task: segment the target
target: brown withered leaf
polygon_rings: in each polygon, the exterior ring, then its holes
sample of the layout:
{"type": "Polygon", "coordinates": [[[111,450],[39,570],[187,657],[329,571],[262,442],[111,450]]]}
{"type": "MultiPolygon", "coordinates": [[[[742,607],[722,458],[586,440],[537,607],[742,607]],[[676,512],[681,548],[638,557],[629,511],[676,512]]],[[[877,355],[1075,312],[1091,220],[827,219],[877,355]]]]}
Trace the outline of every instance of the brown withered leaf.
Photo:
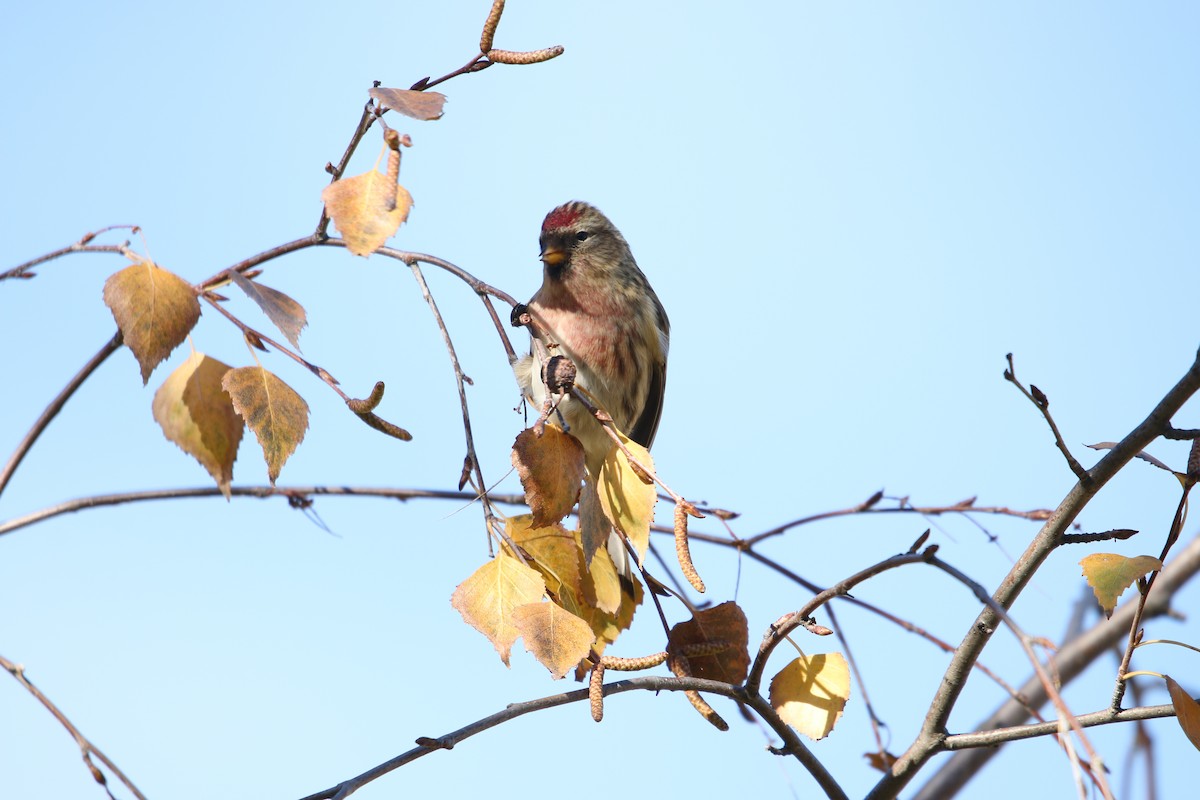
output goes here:
{"type": "Polygon", "coordinates": [[[262,448],[268,468],[269,479],[273,486],[283,465],[303,440],[308,424],[308,407],[303,398],[284,382],[261,366],[230,369],[224,376],[221,386],[229,395],[237,412],[255,434],[262,448]]]}
{"type": "Polygon", "coordinates": [[[138,361],[144,385],[152,372],[185,338],[200,317],[199,303],[190,285],[183,279],[149,261],[141,261],[115,273],[106,280],[103,292],[104,302],[110,309],[127,345],[138,361]]]}
{"type": "Polygon", "coordinates": [[[519,631],[527,650],[550,671],[554,679],[560,679],[586,657],[591,649],[596,636],[588,623],[553,602],[535,602],[516,607],[512,613],[512,624],[519,631]]]}
{"type": "Polygon", "coordinates": [[[1169,676],[1164,676],[1176,715],[1177,720],[1189,740],[1197,750],[1200,750],[1200,704],[1175,681],[1169,676]]]}
{"type": "MultiPolygon", "coordinates": [[[[654,508],[657,498],[656,487],[643,481],[623,451],[614,445],[601,466],[597,487],[601,508],[611,523],[628,537],[639,557],[639,561],[643,559],[648,548],[650,527],[653,522],[654,508]]],[[[648,469],[653,470],[654,466],[649,453],[644,447],[622,436],[622,440],[636,459],[648,469]]]]}
{"type": "Polygon", "coordinates": [[[894,754],[885,750],[880,752],[865,753],[864,756],[867,760],[870,767],[881,772],[890,772],[892,767],[898,759],[894,754]]]}
{"type": "Polygon", "coordinates": [[[1096,553],[1085,557],[1079,562],[1083,569],[1083,575],[1093,590],[1107,618],[1111,618],[1119,597],[1134,581],[1148,573],[1162,568],[1162,562],[1157,558],[1143,555],[1131,558],[1112,553],[1096,553]]]}
{"type": "Polygon", "coordinates": [[[848,664],[840,652],[798,657],[787,665],[772,680],[769,691],[771,703],[781,718],[800,733],[814,740],[826,737],[842,715],[850,694],[850,674],[848,664]]]}
{"type": "Polygon", "coordinates": [[[396,184],[386,175],[372,169],[365,173],[335,181],[326,186],[322,193],[327,212],[342,235],[349,250],[356,255],[368,256],[385,243],[398,229],[407,217],[413,203],[411,195],[403,187],[396,184]]]}
{"type": "Polygon", "coordinates": [[[581,533],[581,544],[586,564],[590,565],[598,552],[605,549],[612,527],[600,502],[595,481],[590,473],[585,470],[584,481],[579,498],[579,529],[581,533]]]}
{"type": "Polygon", "coordinates": [[[235,410],[230,396],[222,387],[223,376],[230,370],[229,366],[204,354],[193,352],[186,361],[169,376],[154,394],[152,413],[167,438],[200,463],[214,479],[227,500],[231,497],[230,491],[233,467],[245,425],[235,410]]]}
{"type": "Polygon", "coordinates": [[[556,426],[546,424],[540,438],[532,428],[524,430],[517,436],[510,456],[525,491],[526,501],[532,511],[532,527],[539,528],[556,524],[568,514],[578,500],[585,471],[583,447],[576,438],[564,432],[556,426]]]}
{"type": "Polygon", "coordinates": [[[545,592],[545,582],[539,573],[502,550],[495,558],[487,562],[456,588],[450,602],[467,623],[483,634],[492,642],[504,664],[508,667],[512,644],[520,634],[512,619],[514,609],[520,606],[540,601],[545,592]]]}
{"type": "Polygon", "coordinates": [[[693,676],[739,685],[744,681],[748,673],[750,662],[748,650],[748,624],[744,613],[735,602],[728,601],[712,608],[698,611],[691,620],[677,624],[670,631],[667,651],[673,655],[679,653],[687,658],[693,676]],[[710,653],[703,652],[710,645],[718,651],[710,653]]]}
{"type": "Polygon", "coordinates": [[[265,312],[268,317],[284,335],[294,348],[299,349],[298,338],[302,330],[307,324],[306,311],[299,303],[284,293],[246,278],[234,269],[229,272],[234,283],[265,312]]]}
{"type": "Polygon", "coordinates": [[[443,115],[443,108],[447,98],[441,93],[430,91],[418,91],[403,89],[376,87],[369,89],[369,95],[379,103],[403,115],[420,120],[437,120],[443,115]]]}

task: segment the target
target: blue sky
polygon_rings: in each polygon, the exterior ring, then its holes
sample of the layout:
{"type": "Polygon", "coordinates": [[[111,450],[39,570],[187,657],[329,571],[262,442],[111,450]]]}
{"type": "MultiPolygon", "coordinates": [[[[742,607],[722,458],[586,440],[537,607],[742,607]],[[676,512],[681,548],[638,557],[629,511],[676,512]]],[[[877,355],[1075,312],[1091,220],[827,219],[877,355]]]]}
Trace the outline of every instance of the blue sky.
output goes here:
{"type": "MultiPolygon", "coordinates": [[[[436,254],[523,299],[541,282],[535,242],[542,215],[568,198],[593,201],[621,228],[672,317],[668,404],[654,449],[660,472],[684,495],[740,511],[739,535],[863,500],[878,489],[934,506],[977,495],[981,504],[1053,508],[1073,482],[1037,412],[1000,376],[1011,351],[1020,377],[1043,388],[1069,445],[1090,465],[1085,443],[1121,438],[1183,373],[1194,355],[1200,124],[1196,100],[1200,14],[1193,4],[762,3],[736,12],[725,2],[667,6],[617,1],[596,6],[511,0],[496,45],[516,50],[563,44],[567,54],[546,65],[495,68],[448,82],[445,118],[412,124],[401,176],[417,205],[393,246],[436,254]]],[[[445,503],[322,499],[315,508],[333,536],[277,501],[183,501],[89,511],[0,537],[0,646],[152,797],[301,797],[515,701],[566,690],[518,648],[510,671],[448,605],[451,590],[488,557],[478,510],[445,503]]],[[[339,158],[373,79],[399,88],[458,67],[475,52],[486,1],[437,4],[207,3],[20,4],[0,31],[0,141],[5,157],[3,269],[114,223],[141,224],[155,260],[192,281],[313,228],[329,161],[339,158]]],[[[439,335],[404,265],[323,248],[271,263],[262,279],[307,306],[303,351],[361,397],[377,379],[389,387],[380,413],[415,433],[411,444],[387,440],[358,423],[327,388],[278,356],[263,361],[309,400],[312,428],[279,483],[450,488],[464,454],[455,388],[439,335]]],[[[718,702],[735,729],[719,736],[677,697],[615,697],[598,727],[581,704],[525,718],[406,768],[361,791],[362,797],[588,791],[599,782],[661,795],[811,796],[813,783],[796,765],[764,755],[765,736],[718,702]]],[[[69,403],[0,498],[0,520],[85,494],[204,484],[204,470],[163,440],[148,411],[154,388],[186,354],[182,349],[142,387],[130,353],[118,352],[69,403]]],[[[0,286],[0,329],[5,337],[0,449],[9,453],[41,409],[114,330],[99,293],[118,258],[81,254],[0,286]]],[[[459,282],[426,269],[468,373],[476,439],[489,481],[503,478],[520,421],[515,384],[480,304],[459,282]]],[[[0,687],[0,796],[100,797],[68,736],[14,682],[0,687]]],[[[946,662],[925,642],[847,608],[839,615],[897,751],[908,745],[946,662]]],[[[774,540],[764,552],[822,584],[904,549],[930,523],[901,516],[824,522],[774,540]]],[[[1137,528],[1141,535],[1103,549],[1157,555],[1178,498],[1174,480],[1138,462],[1082,514],[1083,529],[1137,528]]],[[[928,574],[899,570],[857,593],[956,643],[977,611],[965,590],[928,574]]],[[[751,639],[808,596],[722,548],[692,549],[715,602],[736,596],[750,616],[751,639]]],[[[963,519],[941,519],[932,533],[945,558],[993,587],[1036,530],[1015,520],[981,519],[998,544],[963,519]]],[[[1015,743],[964,794],[974,798],[1021,791],[1060,796],[1071,790],[1070,768],[1052,742],[1015,743]]],[[[1078,597],[1081,550],[1055,553],[1013,611],[1030,632],[1058,638],[1078,597]]],[[[875,782],[861,759],[872,743],[858,689],[843,722],[816,750],[853,797],[875,782]]],[[[1196,758],[1172,720],[1152,724],[1165,798],[1188,796],[1182,765],[1196,758]]],[[[194,333],[197,347],[232,364],[251,363],[235,329],[209,312],[194,333]]],[[[1079,713],[1106,705],[1116,661],[1101,664],[1066,695],[1079,713]]],[[[1003,698],[997,687],[973,680],[952,724],[965,730],[1003,698]]],[[[999,634],[983,659],[1015,683],[1028,673],[1009,635],[999,634]]],[[[662,648],[660,629],[644,611],[617,651],[633,656],[662,648]]],[[[1134,666],[1194,676],[1197,658],[1157,647],[1134,666]]],[[[1132,728],[1093,735],[1120,780],[1132,728]]],[[[266,482],[253,442],[245,441],[234,475],[240,485],[266,482]]],[[[1200,642],[1195,620],[1153,623],[1153,635],[1200,642]]],[[[1179,467],[1187,445],[1158,442],[1151,452],[1179,467]]],[[[379,150],[372,132],[351,169],[369,169],[379,150]]],[[[240,297],[232,306],[254,324],[268,324],[240,297]]],[[[1178,597],[1183,612],[1200,602],[1195,586],[1178,597]]],[[[1193,402],[1176,423],[1199,427],[1193,402]]]]}

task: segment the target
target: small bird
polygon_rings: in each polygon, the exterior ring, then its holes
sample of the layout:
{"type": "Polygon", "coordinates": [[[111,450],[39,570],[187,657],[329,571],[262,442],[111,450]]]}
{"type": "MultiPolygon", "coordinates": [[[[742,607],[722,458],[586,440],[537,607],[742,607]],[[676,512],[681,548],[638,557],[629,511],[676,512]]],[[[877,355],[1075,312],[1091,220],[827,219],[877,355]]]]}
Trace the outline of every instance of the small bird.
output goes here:
{"type": "MultiPolygon", "coordinates": [[[[545,218],[540,232],[540,258],[544,265],[543,284],[527,305],[536,326],[530,355],[516,364],[517,379],[527,397],[540,409],[547,391],[541,379],[542,366],[549,356],[566,355],[576,364],[576,385],[585,388],[629,438],[649,449],[657,431],[663,406],[669,338],[669,321],[664,308],[636,262],[623,235],[598,209],[584,202],[572,201],[553,209],[545,218]]],[[[582,443],[592,495],[603,462],[614,443],[587,409],[568,397],[558,406],[571,432],[582,443]]],[[[622,575],[632,574],[624,546],[613,534],[608,549],[622,575]]],[[[581,515],[586,517],[587,487],[581,503],[581,515]]]]}

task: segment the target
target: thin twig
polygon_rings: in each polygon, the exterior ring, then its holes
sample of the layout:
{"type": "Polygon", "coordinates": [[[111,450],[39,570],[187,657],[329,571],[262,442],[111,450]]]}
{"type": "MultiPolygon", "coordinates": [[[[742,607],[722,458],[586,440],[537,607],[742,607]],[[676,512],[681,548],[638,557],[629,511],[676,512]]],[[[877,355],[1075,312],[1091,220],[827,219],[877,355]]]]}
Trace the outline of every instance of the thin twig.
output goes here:
{"type": "Polygon", "coordinates": [[[325,243],[325,238],[315,235],[311,235],[281,244],[258,253],[221,270],[205,280],[193,286],[193,290],[199,293],[211,290],[229,281],[228,273],[235,272],[242,273],[287,254],[325,243]]]}
{"type": "Polygon", "coordinates": [[[483,54],[475,56],[461,67],[436,79],[423,78],[415,83],[409,88],[414,91],[423,91],[438,85],[458,76],[480,71],[493,65],[483,54]]]}
{"type": "MultiPolygon", "coordinates": [[[[979,732],[948,735],[942,742],[942,750],[955,751],[979,748],[991,748],[1008,742],[1057,734],[1060,724],[1057,720],[1033,724],[985,730],[979,732]]],[[[1175,708],[1170,704],[1117,710],[1109,708],[1073,717],[1080,727],[1085,728],[1115,723],[1154,719],[1175,716],[1175,708]]]]}
{"type": "MultiPolygon", "coordinates": [[[[38,510],[0,524],[0,535],[8,534],[58,516],[94,508],[150,501],[214,497],[225,498],[222,490],[216,486],[191,488],[177,488],[116,493],[78,498],[38,510]]],[[[440,499],[471,503],[478,499],[478,492],[419,489],[330,486],[299,486],[283,487],[261,486],[235,486],[230,489],[231,496],[260,498],[283,497],[292,500],[314,496],[371,497],[405,501],[415,499],[440,499]]],[[[489,502],[510,505],[524,505],[525,499],[523,494],[502,494],[488,493],[489,502]]]]}
{"type": "Polygon", "coordinates": [[[224,316],[246,335],[270,345],[281,353],[307,369],[323,381],[344,401],[348,402],[353,399],[341,389],[338,381],[325,369],[308,361],[296,352],[245,323],[229,311],[210,293],[206,292],[200,296],[212,307],[224,316]]]}
{"type": "MultiPolygon", "coordinates": [[[[1091,470],[1087,481],[1080,480],[1069,492],[991,596],[1001,608],[1010,608],[1042,563],[1061,543],[1061,538],[1081,511],[1103,486],[1139,452],[1168,427],[1174,415],[1200,388],[1200,351],[1184,375],[1161,399],[1147,417],[1103,457],[1091,470]]],[[[895,797],[934,753],[950,714],[964,688],[971,664],[978,658],[997,626],[1000,617],[989,607],[982,610],[964,636],[939,684],[918,737],[887,775],[882,777],[868,796],[872,800],[895,797]]]]}
{"type": "MultiPolygon", "coordinates": [[[[510,705],[503,710],[439,737],[421,737],[418,746],[376,766],[359,775],[320,792],[307,796],[303,800],[342,800],[369,783],[398,768],[439,750],[449,750],[472,736],[526,714],[567,704],[589,701],[589,689],[585,688],[510,705]]],[[[742,689],[723,682],[696,678],[647,676],[603,685],[603,695],[607,697],[631,691],[696,691],[728,697],[769,715],[763,717],[770,723],[774,718],[786,733],[785,742],[796,748],[787,751],[812,772],[830,798],[846,798],[845,794],[822,766],[778,717],[764,698],[746,695],[742,689]]]]}
{"type": "MultiPolygon", "coordinates": [[[[348,165],[351,158],[365,135],[378,117],[376,111],[373,99],[368,99],[353,133],[341,158],[336,166],[331,163],[326,165],[326,170],[331,176],[331,183],[342,177],[348,165]]],[[[322,240],[326,238],[331,219],[326,208],[322,205],[322,211],[314,231],[313,237],[322,240]]],[[[380,114],[384,113],[387,109],[383,109],[380,114]]]]}
{"type": "Polygon", "coordinates": [[[810,618],[814,611],[837,596],[847,595],[853,587],[866,580],[886,571],[906,565],[925,562],[932,554],[932,549],[919,553],[907,553],[893,556],[868,567],[818,593],[798,610],[784,615],[771,625],[763,637],[745,683],[746,690],[750,693],[757,693],[761,684],[767,661],[774,650],[791,633],[801,626],[804,620],[810,618]]]}
{"type": "MultiPolygon", "coordinates": [[[[951,655],[955,649],[952,645],[913,623],[859,598],[844,595],[836,598],[841,602],[850,604],[876,615],[908,632],[916,635],[951,655]]],[[[747,549],[742,551],[749,557],[812,592],[823,592],[824,588],[806,579],[780,564],[756,551],[747,549]]],[[[995,683],[1015,701],[1021,702],[1021,696],[1017,690],[980,660],[972,663],[972,668],[979,671],[995,683]]],[[[837,628],[832,615],[832,606],[829,607],[831,627],[837,628]]],[[[1037,711],[1032,708],[1028,709],[1030,716],[1036,716],[1037,711]]],[[[728,546],[729,543],[714,539],[714,543],[728,546]]],[[[707,536],[704,541],[711,541],[707,536]]]]}
{"type": "Polygon", "coordinates": [[[30,278],[34,276],[29,270],[49,261],[74,253],[91,253],[126,254],[128,242],[121,245],[91,245],[90,242],[96,237],[104,233],[118,229],[127,229],[135,232],[140,229],[135,225],[110,225],[93,232],[87,233],[76,242],[72,244],[29,260],[0,274],[0,281],[12,278],[30,278]]]}
{"type": "Polygon", "coordinates": [[[122,334],[118,331],[76,374],[50,403],[34,423],[19,443],[0,473],[0,494],[2,494],[20,464],[41,434],[62,409],[70,398],[97,368],[123,344],[122,334]]]}
{"type": "MultiPolygon", "coordinates": [[[[492,533],[489,522],[495,515],[486,491],[487,484],[483,476],[480,461],[476,453],[465,386],[469,379],[462,370],[450,334],[417,261],[413,259],[408,264],[429,307],[441,334],[454,372],[461,408],[467,451],[467,455],[476,484],[475,488],[482,504],[484,519],[490,534],[492,533]]],[[[491,535],[487,540],[491,551],[491,535]]]]}
{"type": "Polygon", "coordinates": [[[880,507],[876,504],[883,499],[888,499],[878,492],[866,501],[843,509],[823,512],[796,519],[744,540],[746,547],[750,547],[764,540],[781,534],[793,528],[818,521],[845,516],[868,514],[912,513],[924,516],[928,516],[956,513],[966,515],[976,513],[1015,517],[1028,520],[1044,521],[1050,517],[1051,511],[1046,509],[1035,509],[1026,511],[1016,510],[1003,506],[976,506],[973,498],[955,504],[943,506],[915,506],[904,504],[893,507],[880,507]]]}
{"type": "Polygon", "coordinates": [[[630,450],[622,438],[623,433],[618,431],[610,415],[596,404],[591,396],[581,387],[573,386],[568,390],[573,399],[581,404],[594,417],[617,447],[626,457],[631,465],[642,472],[661,487],[671,498],[675,504],[684,506],[694,516],[703,517],[702,513],[691,503],[665,483],[648,465],[641,462],[630,450]]]}
{"type": "Polygon", "coordinates": [[[1063,455],[1067,462],[1069,467],[1081,483],[1085,483],[1092,479],[1090,474],[1074,457],[1070,452],[1053,418],[1048,409],[1049,399],[1035,386],[1028,390],[1016,377],[1013,357],[1010,352],[1007,356],[1008,368],[1004,373],[1004,377],[1018,388],[1026,398],[1038,408],[1053,433],[1056,445],[1063,455]]]}
{"type": "MultiPolygon", "coordinates": [[[[427,254],[401,251],[386,247],[381,247],[374,252],[403,261],[407,264],[418,262],[433,265],[457,277],[464,282],[480,297],[489,313],[504,347],[510,363],[516,362],[515,352],[504,325],[487,297],[494,297],[506,303],[511,307],[517,304],[515,299],[505,292],[477,278],[469,272],[446,260],[427,254]]],[[[330,239],[323,244],[345,246],[341,240],[330,239]]]]}
{"type": "MultiPolygon", "coordinates": [[[[1052,658],[1050,664],[1061,685],[1065,686],[1085,671],[1102,654],[1117,644],[1124,637],[1138,603],[1136,598],[1121,605],[1110,620],[1102,619],[1089,629],[1062,644],[1052,658]]],[[[969,780],[980,772],[989,760],[1000,752],[999,748],[983,747],[957,752],[932,775],[915,795],[914,800],[935,800],[956,795],[969,780]]],[[[1158,616],[1169,612],[1171,600],[1177,592],[1200,572],[1200,537],[1196,537],[1165,567],[1157,590],[1146,607],[1147,616],[1158,616]]],[[[999,729],[1018,729],[1030,715],[1029,707],[1039,708],[1047,699],[1039,676],[1031,676],[1019,690],[1014,698],[1004,703],[991,715],[976,726],[977,731],[984,732],[999,729]]],[[[1144,709],[1116,711],[1114,721],[1136,718],[1144,709]]]]}
{"type": "MultiPolygon", "coordinates": [[[[1050,675],[1033,650],[1034,640],[1023,631],[1000,604],[989,595],[983,586],[943,560],[931,556],[928,563],[953,577],[973,592],[976,598],[1001,619],[1017,638],[1045,692],[1059,714],[1055,732],[1060,732],[1064,722],[1078,737],[1089,757],[1088,773],[1106,800],[1114,800],[1103,768],[1097,768],[1101,761],[1075,716],[1066,705],[1060,693],[1057,680],[1050,675]]],[[[939,735],[939,742],[944,742],[944,737],[939,735]]],[[[1073,754],[1068,748],[1068,756],[1073,754]]]]}
{"type": "Polygon", "coordinates": [[[860,670],[845,631],[839,623],[833,604],[828,604],[825,611],[829,616],[829,627],[833,630],[842,650],[854,680],[859,689],[876,744],[877,753],[883,754],[886,750],[880,730],[882,722],[873,705],[865,679],[860,670]]]}
{"type": "Polygon", "coordinates": [[[103,786],[109,797],[113,797],[103,773],[92,761],[93,756],[98,760],[139,800],[147,800],[132,781],[68,719],[64,713],[29,680],[22,666],[0,656],[0,667],[6,670],[52,714],[55,718],[71,735],[80,749],[82,757],[95,781],[103,786]]]}

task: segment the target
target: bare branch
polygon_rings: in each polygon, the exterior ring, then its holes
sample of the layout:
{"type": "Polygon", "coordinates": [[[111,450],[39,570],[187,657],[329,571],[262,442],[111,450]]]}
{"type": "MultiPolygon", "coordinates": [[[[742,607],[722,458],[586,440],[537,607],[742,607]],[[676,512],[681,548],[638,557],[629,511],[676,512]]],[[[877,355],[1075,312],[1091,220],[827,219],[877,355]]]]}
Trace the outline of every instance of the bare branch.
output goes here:
{"type": "Polygon", "coordinates": [[[1016,377],[1013,357],[1010,352],[1006,357],[1009,365],[1004,374],[1005,379],[1012,383],[1039,409],[1050,428],[1055,438],[1056,445],[1063,455],[1072,471],[1081,483],[1085,483],[1091,479],[1088,472],[1073,456],[1068,449],[1048,408],[1049,402],[1045,394],[1033,384],[1028,390],[1016,377]]]}
{"type": "Polygon", "coordinates": [[[13,278],[27,279],[36,276],[30,270],[42,264],[73,253],[93,253],[126,254],[128,242],[121,245],[91,245],[90,242],[96,237],[108,231],[119,229],[127,229],[135,232],[140,229],[135,225],[111,225],[93,232],[85,234],[80,240],[72,244],[29,260],[0,274],[0,281],[13,278]]]}
{"type": "Polygon", "coordinates": [[[123,335],[118,331],[80,370],[48,405],[19,443],[0,473],[0,494],[2,494],[22,460],[45,429],[62,409],[70,398],[93,372],[123,344],[123,335]]]}
{"type": "MultiPolygon", "coordinates": [[[[1008,609],[1050,553],[1061,544],[1063,535],[1086,505],[1118,471],[1166,429],[1174,415],[1200,388],[1200,351],[1191,366],[1177,384],[1168,391],[1147,417],[1092,468],[1087,481],[1080,480],[1070,491],[1012,568],[993,595],[1000,608],[1008,609]]],[[[948,717],[963,689],[972,663],[977,659],[998,625],[999,616],[990,608],[985,608],[970,627],[946,670],[917,739],[888,775],[884,776],[868,796],[873,799],[895,797],[936,749],[936,742],[946,727],[948,717]]]]}
{"type": "Polygon", "coordinates": [[[92,761],[93,756],[100,761],[139,800],[147,800],[144,796],[128,777],[101,751],[91,741],[87,739],[56,705],[37,688],[27,677],[23,668],[0,655],[0,666],[6,670],[50,712],[55,718],[73,737],[80,749],[82,757],[95,781],[103,787],[111,799],[113,796],[107,785],[107,780],[103,773],[92,761]]]}
{"type": "Polygon", "coordinates": [[[771,625],[764,635],[744,686],[749,694],[756,694],[759,690],[767,661],[775,648],[793,631],[802,626],[805,620],[809,619],[814,611],[834,598],[848,594],[853,587],[872,577],[886,571],[910,564],[925,562],[936,549],[930,548],[920,553],[907,553],[891,557],[860,571],[817,594],[798,610],[784,615],[771,625]]]}
{"type": "Polygon", "coordinates": [[[1026,511],[1016,510],[1003,506],[977,506],[973,497],[952,505],[936,506],[911,506],[904,497],[896,507],[879,507],[878,503],[884,499],[890,499],[877,492],[864,502],[842,509],[818,513],[797,519],[746,539],[745,546],[751,547],[761,541],[784,533],[791,529],[815,522],[845,516],[865,514],[883,514],[908,513],[929,516],[948,514],[989,514],[1016,517],[1029,520],[1047,520],[1052,513],[1045,509],[1035,509],[1026,511]]]}
{"type": "MultiPolygon", "coordinates": [[[[1138,605],[1138,599],[1134,598],[1120,606],[1110,620],[1101,620],[1091,628],[1063,644],[1048,663],[1063,687],[1078,676],[1101,655],[1125,637],[1138,605]]],[[[934,800],[955,795],[1000,750],[992,748],[982,748],[957,753],[934,773],[917,794],[914,800],[934,800]]],[[[1172,597],[1200,571],[1200,537],[1195,537],[1163,570],[1155,592],[1146,605],[1145,615],[1150,618],[1168,613],[1172,597]]],[[[981,732],[1018,726],[1030,717],[1029,708],[1038,708],[1046,702],[1047,696],[1037,676],[1030,678],[1017,692],[1023,703],[1009,700],[975,728],[981,732]]],[[[1110,711],[1113,722],[1139,718],[1134,714],[1153,712],[1146,709],[1110,711]]]]}
{"type": "MultiPolygon", "coordinates": [[[[448,750],[470,737],[525,714],[576,702],[590,701],[588,688],[509,705],[501,711],[437,738],[421,737],[418,746],[359,775],[320,792],[307,796],[302,800],[342,800],[369,783],[398,768],[439,750],[448,750]]],[[[811,754],[795,734],[778,717],[765,699],[756,695],[747,696],[741,688],[717,681],[694,678],[648,676],[605,685],[602,693],[606,697],[631,691],[696,691],[728,697],[749,706],[762,715],[777,733],[786,731],[785,748],[811,772],[828,797],[844,800],[845,794],[820,763],[811,754]]]]}
{"type": "MultiPolygon", "coordinates": [[[[975,733],[949,735],[943,741],[943,750],[958,751],[979,748],[992,748],[1008,742],[1057,734],[1061,728],[1058,720],[1034,724],[985,730],[975,733]]],[[[1115,723],[1137,721],[1175,716],[1173,704],[1118,710],[1108,708],[1074,717],[1080,726],[1086,728],[1115,723]]],[[[919,797],[925,796],[925,787],[919,797]]]]}
{"type": "MultiPolygon", "coordinates": [[[[495,516],[487,495],[488,486],[483,476],[479,459],[476,453],[465,386],[470,380],[463,372],[448,330],[417,262],[414,258],[409,265],[440,331],[454,372],[461,408],[467,451],[467,459],[470,463],[475,480],[475,488],[482,503],[485,525],[495,516]]],[[[491,539],[489,535],[489,552],[491,548],[491,539]]]]}
{"type": "MultiPolygon", "coordinates": [[[[290,500],[315,496],[368,497],[392,499],[404,501],[415,499],[442,499],[469,503],[479,499],[476,492],[416,489],[332,486],[295,486],[291,487],[246,486],[230,488],[231,496],[263,498],[282,497],[290,500]]],[[[0,524],[0,535],[10,533],[60,515],[101,507],[148,501],[225,496],[217,486],[195,488],[180,488],[119,493],[78,498],[33,512],[0,524]]],[[[509,505],[524,505],[524,495],[488,493],[488,501],[509,505]]]]}

